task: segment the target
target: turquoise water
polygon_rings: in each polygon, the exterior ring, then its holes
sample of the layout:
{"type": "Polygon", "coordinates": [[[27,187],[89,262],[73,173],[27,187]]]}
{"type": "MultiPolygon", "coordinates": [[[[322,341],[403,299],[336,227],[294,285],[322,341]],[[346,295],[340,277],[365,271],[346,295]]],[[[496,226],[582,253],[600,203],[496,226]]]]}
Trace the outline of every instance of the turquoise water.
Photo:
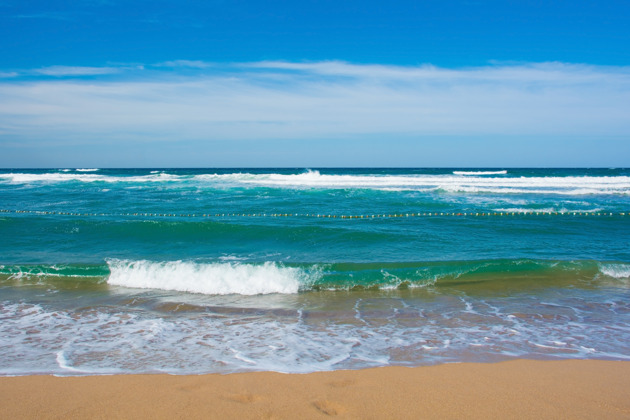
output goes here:
{"type": "Polygon", "coordinates": [[[462,169],[0,169],[0,348],[6,356],[0,363],[0,374],[86,374],[146,372],[195,373],[259,370],[303,372],[389,365],[421,365],[462,361],[494,361],[518,357],[629,359],[630,351],[630,169],[462,169]]]}

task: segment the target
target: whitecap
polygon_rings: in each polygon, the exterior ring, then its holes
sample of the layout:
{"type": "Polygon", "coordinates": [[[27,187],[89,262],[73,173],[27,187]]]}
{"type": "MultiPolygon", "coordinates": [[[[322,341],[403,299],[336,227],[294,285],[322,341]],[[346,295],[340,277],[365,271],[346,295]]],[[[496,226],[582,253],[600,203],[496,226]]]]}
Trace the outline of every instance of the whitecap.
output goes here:
{"type": "Polygon", "coordinates": [[[607,276],[612,277],[618,279],[630,279],[630,264],[616,263],[611,263],[607,264],[600,264],[599,268],[600,272],[607,276]]]}
{"type": "Polygon", "coordinates": [[[140,183],[168,182],[173,183],[194,183],[199,188],[237,187],[248,186],[275,188],[364,189],[396,191],[409,190],[428,192],[466,193],[564,195],[630,195],[630,176],[538,176],[518,177],[483,175],[470,175],[466,176],[450,175],[413,174],[399,175],[367,174],[323,174],[315,170],[296,174],[285,174],[275,173],[259,174],[245,173],[178,175],[158,172],[140,176],[121,176],[86,173],[8,173],[0,174],[0,179],[12,183],[55,182],[77,181],[81,182],[140,183]]]}
{"type": "Polygon", "coordinates": [[[502,175],[507,174],[507,170],[501,170],[499,171],[453,171],[453,174],[456,175],[468,176],[477,175],[502,175]]]}
{"type": "Polygon", "coordinates": [[[309,274],[300,268],[288,267],[275,263],[267,262],[263,264],[242,264],[233,262],[211,263],[202,263],[182,261],[156,262],[144,260],[133,261],[112,259],[107,261],[111,273],[107,281],[111,285],[140,288],[168,290],[215,295],[239,294],[246,295],[268,294],[272,293],[293,294],[298,292],[302,286],[309,284],[314,280],[313,274],[309,274]]]}

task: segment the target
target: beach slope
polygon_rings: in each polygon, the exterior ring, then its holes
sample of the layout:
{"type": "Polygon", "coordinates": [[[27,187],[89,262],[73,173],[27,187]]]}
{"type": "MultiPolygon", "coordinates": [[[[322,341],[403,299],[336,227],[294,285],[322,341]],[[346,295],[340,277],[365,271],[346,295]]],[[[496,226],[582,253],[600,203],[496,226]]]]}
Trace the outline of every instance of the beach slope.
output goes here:
{"type": "Polygon", "coordinates": [[[284,374],[268,372],[221,375],[178,376],[160,375],[130,375],[75,377],[30,376],[0,378],[0,418],[270,418],[477,418],[630,418],[630,363],[588,360],[546,361],[517,360],[490,364],[466,363],[413,368],[395,367],[302,374],[284,374]]]}

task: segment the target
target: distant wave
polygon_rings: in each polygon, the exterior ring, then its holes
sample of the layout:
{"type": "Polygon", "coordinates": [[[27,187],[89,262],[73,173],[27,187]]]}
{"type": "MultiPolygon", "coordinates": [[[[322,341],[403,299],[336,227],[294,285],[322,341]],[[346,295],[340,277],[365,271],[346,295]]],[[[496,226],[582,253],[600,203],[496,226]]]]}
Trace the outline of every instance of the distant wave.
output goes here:
{"type": "Polygon", "coordinates": [[[605,210],[601,208],[589,209],[576,209],[558,208],[548,207],[546,208],[496,208],[492,210],[496,212],[511,213],[527,214],[538,213],[558,213],[562,214],[571,213],[595,213],[600,212],[605,210]]]}
{"type": "Polygon", "coordinates": [[[127,176],[77,173],[0,173],[0,181],[18,184],[22,183],[87,182],[126,183],[147,183],[164,182],[185,185],[192,184],[200,188],[225,188],[249,186],[257,186],[271,188],[347,189],[367,189],[391,191],[409,190],[422,191],[441,191],[451,193],[533,194],[584,195],[630,195],[630,176],[524,176],[520,177],[477,175],[470,174],[466,176],[454,175],[392,175],[370,174],[363,175],[347,174],[322,174],[318,171],[308,171],[303,173],[293,174],[272,173],[268,174],[237,173],[219,174],[180,175],[161,172],[144,175],[127,176]]]}
{"type": "Polygon", "coordinates": [[[453,171],[453,174],[458,175],[470,176],[479,175],[492,175],[507,174],[507,170],[502,170],[500,171],[453,171]]]}
{"type": "Polygon", "coordinates": [[[95,172],[100,170],[96,168],[92,168],[90,169],[76,169],[76,171],[81,172],[95,172]]]}
{"type": "MultiPolygon", "coordinates": [[[[16,173],[0,174],[0,180],[5,180],[15,184],[40,182],[44,183],[67,182],[75,181],[84,182],[101,182],[116,183],[120,182],[135,183],[152,182],[175,181],[184,180],[185,178],[179,176],[162,173],[143,176],[115,176],[92,174],[78,174],[68,173],[64,171],[64,173],[16,173]]],[[[84,170],[83,172],[92,171],[90,170],[84,170]]]]}
{"type": "MultiPolygon", "coordinates": [[[[456,193],[498,193],[502,194],[519,193],[574,195],[605,194],[630,194],[630,177],[626,176],[607,177],[603,176],[535,177],[504,177],[437,175],[334,175],[322,174],[316,170],[298,174],[269,174],[263,175],[241,174],[217,175],[212,176],[248,184],[273,187],[304,188],[327,188],[397,190],[442,191],[456,193]]],[[[210,177],[204,174],[197,177],[210,177]]]]}

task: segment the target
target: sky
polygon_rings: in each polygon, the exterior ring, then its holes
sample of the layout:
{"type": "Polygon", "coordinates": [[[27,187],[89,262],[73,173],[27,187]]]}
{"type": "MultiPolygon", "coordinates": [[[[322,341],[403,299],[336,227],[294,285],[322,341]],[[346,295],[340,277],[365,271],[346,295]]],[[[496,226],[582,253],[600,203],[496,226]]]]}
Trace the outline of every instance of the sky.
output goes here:
{"type": "Polygon", "coordinates": [[[630,151],[630,3],[626,1],[366,1],[92,0],[56,1],[0,0],[0,167],[398,167],[629,167],[630,151]]]}

